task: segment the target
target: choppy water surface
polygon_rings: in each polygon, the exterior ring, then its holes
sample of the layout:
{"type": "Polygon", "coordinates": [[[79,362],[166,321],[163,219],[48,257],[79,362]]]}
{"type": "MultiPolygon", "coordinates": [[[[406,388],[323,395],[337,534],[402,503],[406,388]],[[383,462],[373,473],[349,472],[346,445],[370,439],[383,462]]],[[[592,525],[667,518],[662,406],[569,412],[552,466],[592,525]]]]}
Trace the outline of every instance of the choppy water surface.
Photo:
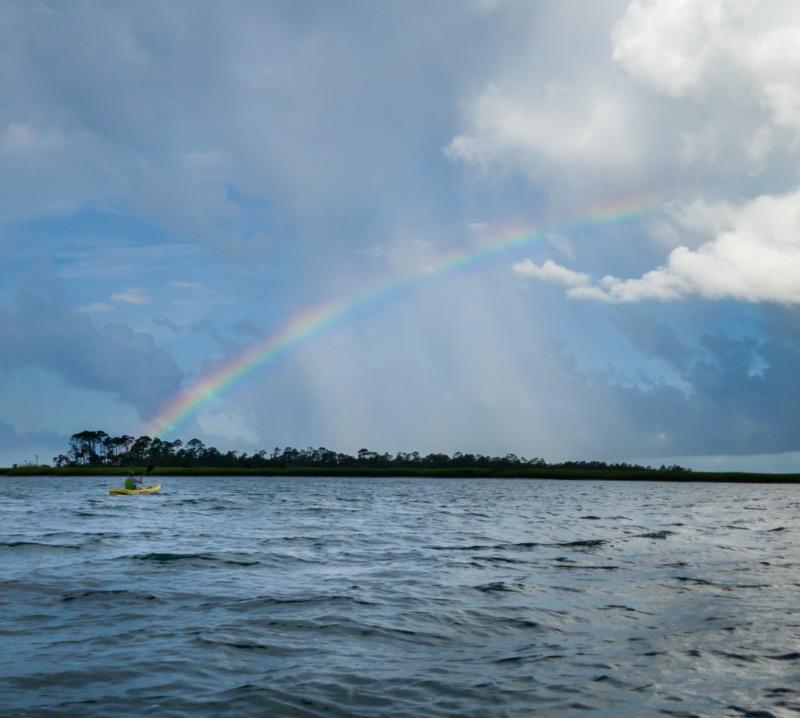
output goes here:
{"type": "Polygon", "coordinates": [[[698,485],[605,482],[220,478],[166,478],[159,496],[109,497],[110,478],[0,480],[0,715],[448,716],[796,715],[800,710],[800,569],[798,562],[800,486],[698,485]]]}

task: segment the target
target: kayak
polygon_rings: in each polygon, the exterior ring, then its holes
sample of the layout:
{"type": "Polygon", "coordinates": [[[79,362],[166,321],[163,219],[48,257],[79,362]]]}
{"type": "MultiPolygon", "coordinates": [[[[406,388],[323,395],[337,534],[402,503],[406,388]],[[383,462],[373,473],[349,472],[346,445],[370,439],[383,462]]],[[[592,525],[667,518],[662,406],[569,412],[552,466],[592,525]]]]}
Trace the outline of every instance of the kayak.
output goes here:
{"type": "Polygon", "coordinates": [[[113,488],[109,490],[110,495],[125,495],[148,494],[157,494],[161,487],[161,484],[153,484],[153,485],[138,489],[113,488]]]}

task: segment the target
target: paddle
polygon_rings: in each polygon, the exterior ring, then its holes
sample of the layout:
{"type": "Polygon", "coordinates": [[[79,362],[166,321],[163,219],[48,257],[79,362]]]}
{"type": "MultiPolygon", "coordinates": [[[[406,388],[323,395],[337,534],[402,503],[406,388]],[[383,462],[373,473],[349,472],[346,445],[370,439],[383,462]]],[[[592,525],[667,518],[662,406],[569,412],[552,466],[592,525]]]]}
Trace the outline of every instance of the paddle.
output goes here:
{"type": "Polygon", "coordinates": [[[143,487],[144,483],[144,478],[155,468],[155,464],[152,464],[148,465],[145,472],[140,476],[141,484],[143,487]]]}

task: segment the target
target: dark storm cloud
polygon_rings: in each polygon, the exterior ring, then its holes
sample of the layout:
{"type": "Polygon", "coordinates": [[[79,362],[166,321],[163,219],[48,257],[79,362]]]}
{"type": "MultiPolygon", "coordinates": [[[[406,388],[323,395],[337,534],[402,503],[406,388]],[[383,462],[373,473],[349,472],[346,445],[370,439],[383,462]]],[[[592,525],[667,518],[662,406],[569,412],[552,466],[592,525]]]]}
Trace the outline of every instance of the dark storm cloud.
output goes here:
{"type": "Polygon", "coordinates": [[[800,384],[795,380],[800,362],[800,340],[786,331],[784,324],[793,320],[793,312],[771,311],[770,316],[779,318],[754,329],[751,336],[732,337],[719,333],[707,333],[691,344],[680,339],[673,328],[644,313],[630,313],[615,322],[629,340],[648,354],[664,360],[675,370],[682,390],[657,383],[649,388],[616,388],[611,391],[627,415],[664,433],[660,441],[661,454],[744,454],[792,451],[800,444],[800,384]]]}
{"type": "Polygon", "coordinates": [[[0,354],[0,368],[7,369],[32,365],[49,369],[74,386],[108,392],[133,405],[142,413],[148,412],[177,390],[183,375],[170,356],[156,345],[151,335],[133,330],[124,323],[110,323],[99,329],[87,316],[66,307],[57,291],[50,293],[27,290],[20,293],[14,310],[0,309],[0,335],[4,340],[3,350],[0,354]]]}
{"type": "Polygon", "coordinates": [[[325,4],[235,2],[225,6],[215,3],[64,4],[47,1],[7,5],[0,31],[4,55],[0,76],[5,98],[0,111],[0,176],[14,177],[0,201],[0,216],[20,218],[98,203],[120,203],[182,236],[205,241],[226,252],[257,254],[271,242],[276,224],[348,222],[354,208],[369,204],[371,216],[401,216],[428,201],[436,175],[429,172],[432,159],[442,162],[441,148],[452,128],[449,124],[459,85],[472,81],[468,72],[482,66],[470,48],[485,40],[486,26],[480,14],[465,8],[456,14],[428,4],[341,4],[334,10],[325,4]],[[427,184],[419,183],[419,171],[428,172],[427,184]]]}
{"type": "MultiPolygon", "coordinates": [[[[0,419],[0,451],[14,450],[14,452],[34,449],[36,450],[63,451],[68,438],[54,432],[31,432],[19,431],[11,424],[0,419]]],[[[49,461],[50,457],[40,456],[41,461],[49,461]]]]}
{"type": "Polygon", "coordinates": [[[775,305],[764,305],[760,307],[760,315],[766,331],[773,336],[781,337],[785,341],[800,345],[800,308],[787,306],[775,305]]]}
{"type": "Polygon", "coordinates": [[[611,315],[612,322],[623,335],[640,351],[646,356],[659,358],[676,365],[682,365],[688,353],[688,348],[672,327],[643,312],[626,308],[622,308],[611,315]]]}

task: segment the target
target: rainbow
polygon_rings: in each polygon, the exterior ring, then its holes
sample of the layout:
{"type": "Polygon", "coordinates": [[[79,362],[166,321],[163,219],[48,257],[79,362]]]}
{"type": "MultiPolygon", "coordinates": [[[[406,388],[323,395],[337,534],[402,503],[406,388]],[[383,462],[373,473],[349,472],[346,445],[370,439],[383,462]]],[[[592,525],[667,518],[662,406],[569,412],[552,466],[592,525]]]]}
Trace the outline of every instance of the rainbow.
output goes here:
{"type": "Polygon", "coordinates": [[[582,219],[538,229],[507,229],[497,233],[478,249],[449,253],[419,273],[392,279],[348,298],[329,301],[318,306],[302,310],[293,316],[276,332],[270,333],[238,355],[225,362],[165,402],[147,422],[143,432],[148,435],[171,434],[207,402],[222,394],[261,367],[271,362],[297,345],[367,308],[389,301],[435,279],[479,264],[495,256],[542,240],[552,233],[583,230],[634,221],[652,213],[662,206],[664,196],[629,199],[591,211],[582,219]]]}

